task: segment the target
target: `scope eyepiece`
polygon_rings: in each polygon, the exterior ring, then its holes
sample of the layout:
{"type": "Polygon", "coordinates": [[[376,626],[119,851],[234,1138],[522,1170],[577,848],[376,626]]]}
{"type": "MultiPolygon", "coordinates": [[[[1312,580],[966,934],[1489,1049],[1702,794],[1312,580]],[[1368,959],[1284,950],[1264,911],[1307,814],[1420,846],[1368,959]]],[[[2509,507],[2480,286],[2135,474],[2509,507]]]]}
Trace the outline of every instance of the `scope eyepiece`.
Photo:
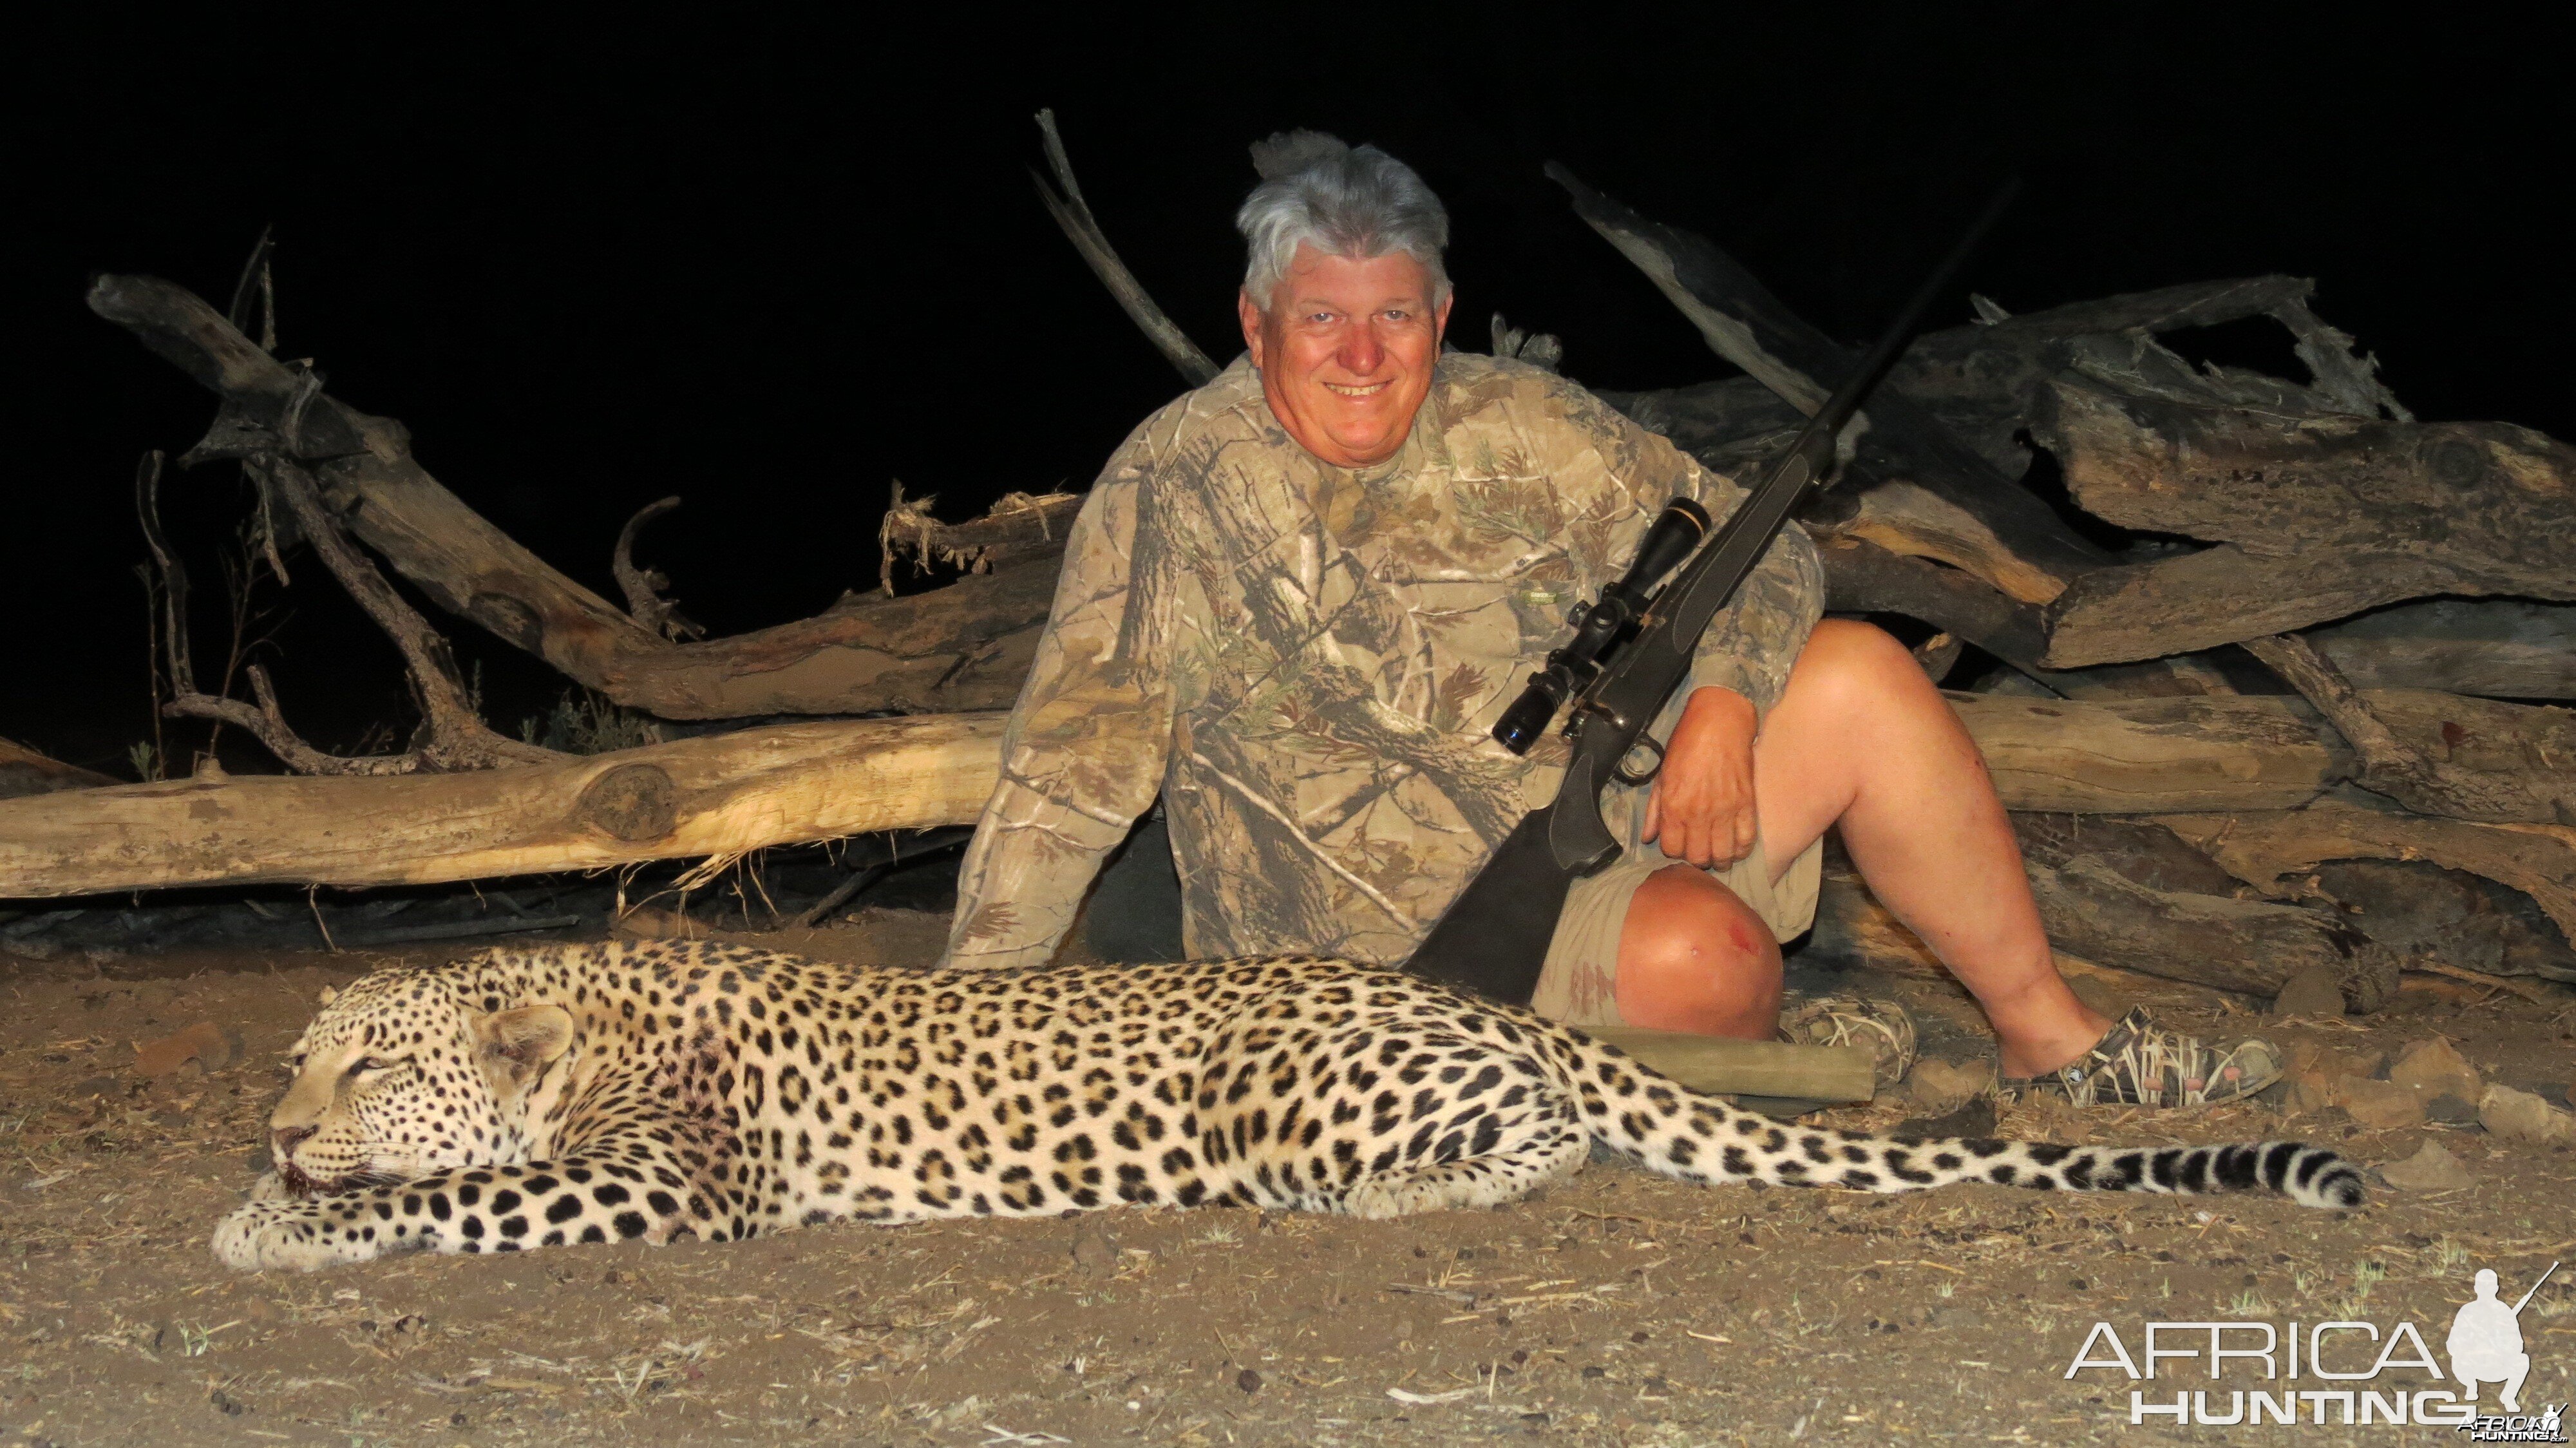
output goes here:
{"type": "Polygon", "coordinates": [[[1492,737],[1516,755],[1526,755],[1552,723],[1568,692],[1565,682],[1550,673],[1532,674],[1529,684],[1518,699],[1497,719],[1491,730],[1492,737]]]}

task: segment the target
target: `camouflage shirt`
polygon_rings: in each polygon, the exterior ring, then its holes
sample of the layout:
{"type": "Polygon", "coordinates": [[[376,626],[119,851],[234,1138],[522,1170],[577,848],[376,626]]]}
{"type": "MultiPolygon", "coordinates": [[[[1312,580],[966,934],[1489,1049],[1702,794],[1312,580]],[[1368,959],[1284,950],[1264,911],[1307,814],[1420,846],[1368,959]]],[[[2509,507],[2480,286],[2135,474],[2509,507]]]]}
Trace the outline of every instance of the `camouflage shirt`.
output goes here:
{"type": "MultiPolygon", "coordinates": [[[[1567,607],[1616,579],[1661,504],[1680,491],[1723,518],[1743,492],[1568,381],[1514,361],[1446,353],[1404,448],[1384,464],[1353,471],[1314,458],[1276,422],[1248,358],[1151,416],[1110,460],[1073,527],[1050,622],[1009,725],[1002,776],[964,863],[949,958],[959,966],[1015,966],[1048,960],[1105,856],[1162,792],[1185,896],[1185,944],[1194,957],[1310,950],[1370,962],[1401,961],[1522,814],[1552,798],[1566,754],[1557,735],[1520,759],[1486,734],[1566,628],[1567,607]]],[[[1810,541],[1793,523],[1702,640],[1693,684],[1729,686],[1768,710],[1821,610],[1822,578],[1810,541]]]]}

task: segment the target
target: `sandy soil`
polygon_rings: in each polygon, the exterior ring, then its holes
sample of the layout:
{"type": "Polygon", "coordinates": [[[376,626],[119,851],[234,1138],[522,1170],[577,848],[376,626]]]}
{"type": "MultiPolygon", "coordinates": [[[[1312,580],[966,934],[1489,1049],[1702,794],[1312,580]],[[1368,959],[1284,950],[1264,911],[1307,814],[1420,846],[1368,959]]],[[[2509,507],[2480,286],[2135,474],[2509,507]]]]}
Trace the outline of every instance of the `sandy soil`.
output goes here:
{"type": "MultiPolygon", "coordinates": [[[[2470,1187],[2427,1195],[2382,1190],[2366,1210],[2329,1216],[2268,1199],[2075,1198],[1974,1187],[1895,1199],[1831,1191],[1707,1191],[1598,1161],[1571,1184],[1504,1210],[1374,1223],[1229,1209],[809,1230],[745,1244],[572,1248],[503,1258],[412,1258],[309,1276],[238,1277],[211,1260],[207,1234],[251,1182],[278,1064],[321,989],[391,954],[0,962],[0,1444],[324,1443],[1415,1444],[1500,1439],[1608,1445],[1884,1441],[1894,1436],[2018,1442],[2209,1441],[2254,1430],[2128,1425],[2129,1382],[2113,1371],[2063,1378],[2093,1322],[2110,1321],[2137,1353],[2146,1320],[2414,1320],[2436,1349],[2476,1267],[2494,1267],[2515,1294],[2554,1258],[2576,1256],[2576,1153],[2499,1145],[2472,1124],[2367,1132],[2334,1107],[2292,1118],[2262,1103],[2202,1114],[2005,1112],[2005,1133],[2139,1143],[2305,1136],[2384,1164],[2440,1139],[2468,1165],[2470,1187]],[[136,1048],[203,1022],[237,1038],[239,1058],[213,1071],[143,1077],[136,1048]]],[[[2367,1021],[2275,1025],[2277,1038],[2387,1047],[2442,1034],[2492,1078],[2562,1097],[2576,1065],[2572,1009],[2431,984],[2367,1021]]],[[[2564,1269],[2521,1319],[2536,1365],[2525,1402],[2576,1398],[2576,1285],[2564,1269]]],[[[936,917],[878,910],[848,927],[769,943],[852,959],[920,960],[937,948],[936,917]]],[[[1985,1046],[1962,1003],[1921,982],[1871,981],[1917,1006],[1934,1050],[1962,1058],[1985,1046]]],[[[2445,1429],[2300,1427],[2295,1441],[2462,1441],[2445,1429]]],[[[2214,1025],[2254,1024],[2210,995],[2176,991],[2167,1010],[2214,1025]]],[[[1828,1119],[1884,1127],[1906,1114],[1893,1104],[1828,1119]]]]}

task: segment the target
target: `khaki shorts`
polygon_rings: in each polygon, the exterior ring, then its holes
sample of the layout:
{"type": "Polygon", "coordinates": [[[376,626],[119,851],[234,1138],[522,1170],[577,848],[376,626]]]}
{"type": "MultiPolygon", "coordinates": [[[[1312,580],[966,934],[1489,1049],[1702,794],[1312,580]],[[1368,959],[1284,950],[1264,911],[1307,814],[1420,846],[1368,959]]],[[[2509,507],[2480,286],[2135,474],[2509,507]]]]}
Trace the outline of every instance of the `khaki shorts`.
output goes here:
{"type": "MultiPolygon", "coordinates": [[[[1573,885],[1553,936],[1530,1007],[1544,1017],[1580,1027],[1623,1025],[1614,995],[1617,957],[1623,922],[1636,889],[1652,874],[1676,862],[1651,843],[1630,848],[1617,863],[1573,885]]],[[[1819,838],[1773,880],[1766,852],[1758,840],[1752,854],[1728,867],[1709,872],[1762,918],[1777,940],[1785,943],[1810,929],[1817,909],[1823,846],[1819,838]]]]}

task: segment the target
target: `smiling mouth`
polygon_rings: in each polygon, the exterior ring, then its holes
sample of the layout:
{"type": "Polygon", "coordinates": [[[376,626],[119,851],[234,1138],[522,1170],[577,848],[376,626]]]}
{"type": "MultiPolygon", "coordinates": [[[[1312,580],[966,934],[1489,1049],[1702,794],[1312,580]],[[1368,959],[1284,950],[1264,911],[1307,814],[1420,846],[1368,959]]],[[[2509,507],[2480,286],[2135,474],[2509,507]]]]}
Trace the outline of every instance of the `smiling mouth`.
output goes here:
{"type": "Polygon", "coordinates": [[[1373,384],[1361,385],[1347,385],[1327,381],[1322,383],[1324,387],[1338,395],[1355,398],[1372,397],[1384,391],[1392,385],[1392,379],[1373,384]]]}

